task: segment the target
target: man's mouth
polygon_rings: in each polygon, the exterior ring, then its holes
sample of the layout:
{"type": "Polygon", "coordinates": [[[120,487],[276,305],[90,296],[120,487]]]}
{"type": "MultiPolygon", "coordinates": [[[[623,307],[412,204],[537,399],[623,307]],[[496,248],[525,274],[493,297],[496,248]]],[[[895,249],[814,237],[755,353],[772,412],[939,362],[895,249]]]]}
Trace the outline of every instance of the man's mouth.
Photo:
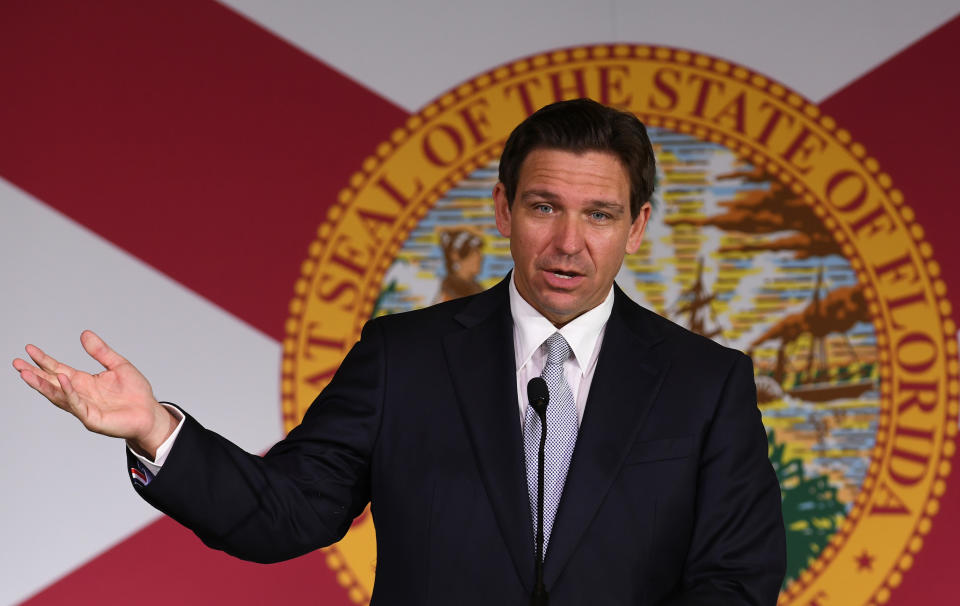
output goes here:
{"type": "Polygon", "coordinates": [[[555,284],[566,283],[575,283],[578,279],[583,277],[582,273],[574,270],[570,270],[563,268],[557,268],[544,268],[544,272],[554,280],[555,280],[555,284]]]}

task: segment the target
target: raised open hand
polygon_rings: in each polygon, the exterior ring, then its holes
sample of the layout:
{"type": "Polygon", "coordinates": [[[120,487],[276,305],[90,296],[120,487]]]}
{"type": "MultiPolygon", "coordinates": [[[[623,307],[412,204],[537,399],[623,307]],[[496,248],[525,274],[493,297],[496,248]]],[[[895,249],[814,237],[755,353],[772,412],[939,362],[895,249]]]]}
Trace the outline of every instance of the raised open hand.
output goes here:
{"type": "Polygon", "coordinates": [[[113,350],[96,334],[88,330],[81,333],[81,342],[86,352],[104,366],[105,371],[92,375],[61,363],[34,345],[27,345],[25,350],[36,366],[20,358],[13,360],[13,365],[24,381],[58,407],[74,415],[88,430],[105,435],[127,439],[137,448],[153,457],[157,447],[170,435],[177,422],[169,412],[158,403],[146,378],[128,361],[113,350]]]}

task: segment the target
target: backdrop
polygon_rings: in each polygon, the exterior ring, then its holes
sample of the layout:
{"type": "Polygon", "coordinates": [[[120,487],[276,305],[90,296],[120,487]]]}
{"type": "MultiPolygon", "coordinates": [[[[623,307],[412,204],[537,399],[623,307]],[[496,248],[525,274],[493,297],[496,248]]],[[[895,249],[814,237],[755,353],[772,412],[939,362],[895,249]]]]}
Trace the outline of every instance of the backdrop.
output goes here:
{"type": "MultiPolygon", "coordinates": [[[[947,603],[955,591],[953,547],[960,541],[960,488],[950,472],[957,418],[957,332],[950,300],[960,288],[954,203],[960,86],[952,75],[960,55],[958,9],[952,1],[750,2],[366,2],[330,6],[309,2],[25,2],[0,1],[0,279],[0,351],[11,360],[31,341],[71,364],[95,370],[78,345],[81,329],[92,328],[145,372],[159,398],[179,402],[200,420],[251,451],[264,452],[299,416],[312,390],[323,386],[365,317],[419,306],[443,297],[452,239],[477,238],[478,270],[464,279],[485,287],[508,268],[507,252],[490,225],[487,200],[494,158],[510,125],[544,102],[586,94],[637,112],[650,126],[661,161],[655,231],[618,279],[632,296],[689,327],[754,354],[762,407],[791,525],[791,580],[781,599],[796,604],[947,603]],[[310,319],[344,315],[322,335],[309,332],[310,319]]],[[[12,370],[0,375],[1,603],[179,603],[366,602],[372,577],[372,525],[363,517],[342,546],[278,565],[258,566],[218,554],[140,501],[127,484],[122,444],[86,432],[27,389],[12,370]]]]}

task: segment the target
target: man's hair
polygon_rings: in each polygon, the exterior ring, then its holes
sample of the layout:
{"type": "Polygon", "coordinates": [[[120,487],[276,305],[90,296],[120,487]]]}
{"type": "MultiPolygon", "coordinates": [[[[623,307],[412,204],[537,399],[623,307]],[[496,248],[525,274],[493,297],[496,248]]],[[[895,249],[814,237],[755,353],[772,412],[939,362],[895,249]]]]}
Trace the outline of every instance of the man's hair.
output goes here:
{"type": "Polygon", "coordinates": [[[528,154],[537,149],[550,149],[581,153],[592,151],[612,153],[620,160],[627,172],[630,182],[630,210],[632,220],[637,217],[643,204],[650,200],[655,180],[655,160],[652,147],[644,125],[633,114],[607,107],[589,99],[576,99],[547,105],[535,112],[514,129],[507,140],[499,163],[499,180],[503,184],[508,203],[512,207],[517,188],[522,165],[528,154]]]}

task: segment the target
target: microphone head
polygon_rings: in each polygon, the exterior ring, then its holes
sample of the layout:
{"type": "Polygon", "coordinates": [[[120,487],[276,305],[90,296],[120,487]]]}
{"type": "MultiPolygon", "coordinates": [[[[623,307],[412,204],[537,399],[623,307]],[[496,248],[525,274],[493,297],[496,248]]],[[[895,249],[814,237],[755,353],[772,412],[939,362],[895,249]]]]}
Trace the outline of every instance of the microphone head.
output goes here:
{"type": "Polygon", "coordinates": [[[533,378],[528,382],[527,389],[528,401],[538,412],[541,407],[545,408],[549,401],[549,392],[548,387],[544,379],[538,376],[533,378]]]}

